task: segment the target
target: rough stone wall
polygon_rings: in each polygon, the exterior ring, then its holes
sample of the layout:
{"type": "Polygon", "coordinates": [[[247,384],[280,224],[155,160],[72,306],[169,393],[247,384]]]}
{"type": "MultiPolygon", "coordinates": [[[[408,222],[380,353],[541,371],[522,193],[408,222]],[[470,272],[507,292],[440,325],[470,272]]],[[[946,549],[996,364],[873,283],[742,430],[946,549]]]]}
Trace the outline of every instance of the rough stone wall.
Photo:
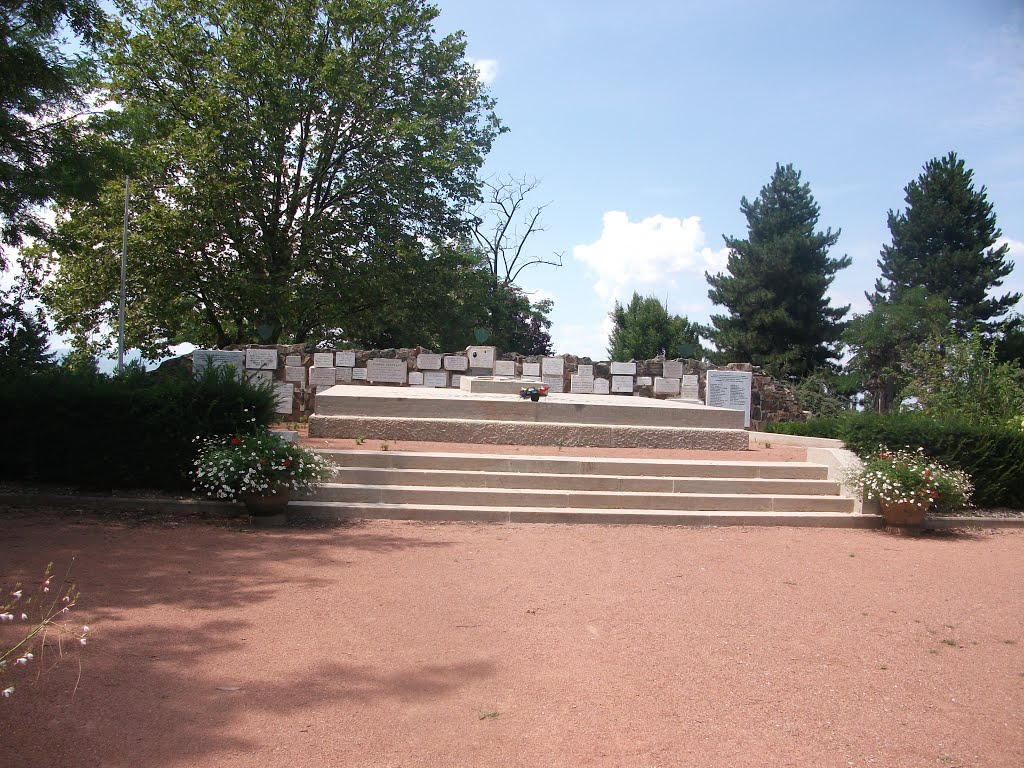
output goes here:
{"type": "MultiPolygon", "coordinates": [[[[807,415],[796,402],[790,390],[759,367],[746,363],[731,363],[725,366],[716,366],[698,360],[675,358],[683,364],[683,375],[697,375],[700,401],[706,401],[707,370],[730,370],[752,372],[751,411],[751,430],[760,430],[768,423],[791,421],[806,421],[807,415]]],[[[409,372],[417,370],[416,360],[420,354],[467,355],[467,350],[439,353],[420,347],[395,349],[345,350],[355,353],[356,368],[364,368],[370,359],[399,359],[405,361],[409,372]]],[[[288,355],[298,355],[307,372],[305,380],[309,381],[308,369],[313,366],[313,353],[343,350],[321,349],[303,345],[248,345],[227,347],[231,350],[260,349],[277,349],[279,365],[274,372],[274,383],[284,383],[284,361],[288,355]]],[[[611,363],[567,354],[555,356],[564,359],[563,390],[569,392],[571,375],[577,372],[579,365],[592,365],[595,378],[611,378],[611,363]]],[[[300,419],[313,413],[315,390],[307,384],[295,384],[291,419],[300,419]]],[[[636,379],[661,377],[666,359],[660,357],[650,360],[636,361],[636,379]]],[[[522,363],[541,363],[544,357],[495,352],[495,360],[516,362],[516,375],[522,375],[522,363]]],[[[668,399],[671,395],[655,394],[653,385],[635,385],[633,393],[612,393],[604,396],[636,396],[668,399]]],[[[163,363],[162,368],[183,366],[191,371],[192,359],[190,355],[163,363]]],[[[404,386],[389,383],[360,380],[339,385],[377,386],[404,386]]],[[[462,375],[494,375],[492,370],[469,367],[462,375]]]]}

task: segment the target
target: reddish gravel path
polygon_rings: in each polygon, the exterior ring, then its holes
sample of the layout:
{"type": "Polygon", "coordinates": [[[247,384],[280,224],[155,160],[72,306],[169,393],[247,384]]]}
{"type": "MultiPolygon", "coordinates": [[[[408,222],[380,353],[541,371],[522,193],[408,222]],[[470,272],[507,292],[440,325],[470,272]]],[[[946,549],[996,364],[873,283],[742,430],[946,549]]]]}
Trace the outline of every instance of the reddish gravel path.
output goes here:
{"type": "Polygon", "coordinates": [[[905,538],[859,530],[428,524],[381,521],[336,528],[249,532],[209,525],[137,526],[8,510],[0,582],[32,576],[52,558],[60,568],[73,555],[82,598],[75,621],[89,618],[96,635],[81,655],[81,671],[72,659],[0,703],[3,766],[184,768],[192,766],[524,766],[936,766],[1021,766],[1024,759],[1024,531],[905,538]]]}

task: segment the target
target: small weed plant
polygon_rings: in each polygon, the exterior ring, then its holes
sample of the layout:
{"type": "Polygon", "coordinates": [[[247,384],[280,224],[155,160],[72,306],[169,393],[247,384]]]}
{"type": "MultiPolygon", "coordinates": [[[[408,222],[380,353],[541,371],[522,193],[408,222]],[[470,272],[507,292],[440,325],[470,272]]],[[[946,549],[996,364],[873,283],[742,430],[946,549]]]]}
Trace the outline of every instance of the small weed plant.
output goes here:
{"type": "Polygon", "coordinates": [[[87,624],[79,630],[72,628],[68,613],[75,607],[79,594],[75,584],[70,581],[70,566],[63,580],[57,582],[53,574],[53,564],[49,563],[41,581],[33,590],[18,583],[11,589],[4,589],[0,612],[0,695],[5,698],[12,696],[16,690],[15,679],[34,665],[38,667],[43,663],[43,653],[48,635],[56,636],[57,662],[69,655],[65,643],[75,649],[86,645],[93,631],[87,624]]]}

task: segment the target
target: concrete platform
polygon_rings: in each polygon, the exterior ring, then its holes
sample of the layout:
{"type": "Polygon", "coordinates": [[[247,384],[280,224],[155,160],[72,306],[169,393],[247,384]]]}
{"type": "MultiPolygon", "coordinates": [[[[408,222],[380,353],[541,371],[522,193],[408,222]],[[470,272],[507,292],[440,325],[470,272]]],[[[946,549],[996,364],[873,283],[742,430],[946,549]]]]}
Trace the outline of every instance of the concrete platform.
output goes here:
{"type": "Polygon", "coordinates": [[[309,420],[309,437],[414,440],[515,445],[548,445],[632,448],[679,448],[713,450],[745,450],[749,445],[742,412],[681,402],[625,396],[552,393],[535,403],[511,393],[485,393],[448,389],[350,386],[339,385],[317,395],[314,415],[309,420]]]}

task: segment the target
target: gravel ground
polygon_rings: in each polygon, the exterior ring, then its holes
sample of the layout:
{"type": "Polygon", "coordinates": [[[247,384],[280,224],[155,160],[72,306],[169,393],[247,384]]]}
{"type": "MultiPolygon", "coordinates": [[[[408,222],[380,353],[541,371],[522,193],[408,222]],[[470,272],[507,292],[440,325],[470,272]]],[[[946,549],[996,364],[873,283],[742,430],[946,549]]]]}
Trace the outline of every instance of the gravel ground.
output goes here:
{"type": "Polygon", "coordinates": [[[50,669],[56,648],[48,648],[41,667],[23,674],[14,697],[0,700],[3,765],[181,768],[188,766],[759,766],[1021,766],[1024,759],[1024,531],[958,532],[911,538],[864,530],[434,524],[376,521],[340,526],[252,532],[233,524],[154,522],[6,509],[0,584],[31,579],[52,559],[60,572],[71,560],[82,597],[72,620],[94,627],[94,640],[50,669]]]}

